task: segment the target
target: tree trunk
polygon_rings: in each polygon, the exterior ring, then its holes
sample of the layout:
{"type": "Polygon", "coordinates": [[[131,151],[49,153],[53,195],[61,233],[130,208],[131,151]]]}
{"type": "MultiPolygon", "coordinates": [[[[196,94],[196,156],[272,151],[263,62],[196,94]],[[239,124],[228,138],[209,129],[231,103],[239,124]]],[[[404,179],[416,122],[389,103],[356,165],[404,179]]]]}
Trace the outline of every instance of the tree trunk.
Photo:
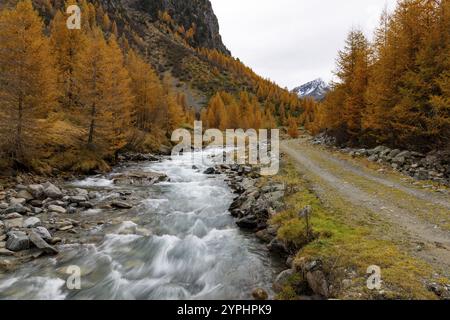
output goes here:
{"type": "Polygon", "coordinates": [[[23,149],[22,135],[23,121],[23,102],[22,97],[19,97],[18,110],[18,117],[16,133],[16,138],[14,150],[14,156],[15,160],[21,160],[21,159],[23,155],[22,153],[23,149]]]}
{"type": "Polygon", "coordinates": [[[96,107],[96,104],[95,101],[92,105],[91,110],[91,121],[89,129],[88,144],[88,146],[91,146],[93,143],[94,134],[95,126],[96,107]]]}

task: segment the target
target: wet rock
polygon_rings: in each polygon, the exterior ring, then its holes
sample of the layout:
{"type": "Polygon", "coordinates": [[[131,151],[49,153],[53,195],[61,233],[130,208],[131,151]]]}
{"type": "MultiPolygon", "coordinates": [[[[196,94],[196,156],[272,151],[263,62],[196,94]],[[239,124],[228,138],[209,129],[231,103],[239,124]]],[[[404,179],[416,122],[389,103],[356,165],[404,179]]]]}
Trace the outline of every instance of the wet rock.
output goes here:
{"type": "Polygon", "coordinates": [[[280,292],[287,283],[290,277],[294,274],[294,270],[290,269],[289,269],[282,271],[276,278],[273,284],[273,288],[275,292],[280,292]]]}
{"type": "Polygon", "coordinates": [[[40,214],[44,211],[43,210],[42,208],[33,207],[32,210],[32,211],[35,215],[40,214]]]}
{"type": "Polygon", "coordinates": [[[274,238],[274,236],[266,229],[262,229],[264,230],[261,230],[256,233],[256,237],[262,241],[266,243],[270,243],[274,238]]]}
{"type": "Polygon", "coordinates": [[[113,178],[113,183],[117,185],[125,185],[146,186],[153,185],[157,183],[162,182],[168,181],[168,176],[164,174],[153,172],[129,172],[127,173],[123,173],[118,175],[113,178]]]}
{"type": "Polygon", "coordinates": [[[0,248],[0,256],[14,256],[14,252],[9,250],[5,248],[0,248]]]}
{"type": "Polygon", "coordinates": [[[132,161],[136,162],[143,161],[151,161],[153,162],[161,160],[156,156],[152,154],[130,153],[132,152],[128,153],[121,154],[120,157],[119,155],[121,161],[132,161]]]}
{"type": "Polygon", "coordinates": [[[51,234],[49,232],[45,227],[39,226],[33,229],[33,231],[37,233],[40,237],[46,241],[50,241],[52,238],[51,234]]]}
{"type": "Polygon", "coordinates": [[[43,185],[39,184],[28,185],[28,191],[34,198],[39,199],[43,198],[44,196],[44,189],[43,185]]]}
{"type": "Polygon", "coordinates": [[[48,206],[48,211],[51,212],[57,213],[59,214],[63,214],[67,212],[68,211],[64,208],[60,206],[56,205],[52,205],[48,206]]]}
{"type": "Polygon", "coordinates": [[[94,208],[94,205],[90,202],[81,202],[83,203],[79,203],[79,206],[85,209],[90,209],[94,208]]]}
{"type": "Polygon", "coordinates": [[[26,190],[22,190],[18,192],[17,195],[18,198],[22,198],[26,200],[26,201],[30,201],[34,199],[33,195],[26,190]]]}
{"type": "Polygon", "coordinates": [[[87,201],[87,194],[86,196],[82,195],[80,196],[72,196],[68,198],[68,201],[71,203],[78,203],[76,204],[82,203],[87,201]]]}
{"type": "Polygon", "coordinates": [[[99,193],[94,191],[92,191],[88,193],[88,198],[91,200],[95,199],[99,197],[99,193]]]}
{"type": "Polygon", "coordinates": [[[17,228],[22,228],[23,224],[23,218],[18,218],[14,219],[6,220],[4,222],[6,230],[17,228]]]}
{"type": "Polygon", "coordinates": [[[40,200],[32,200],[31,202],[30,200],[30,205],[34,207],[39,207],[39,208],[43,206],[43,202],[40,200]]]}
{"type": "Polygon", "coordinates": [[[134,207],[132,205],[122,201],[113,201],[111,204],[112,207],[119,209],[130,209],[134,207]]]}
{"type": "Polygon", "coordinates": [[[29,209],[24,206],[20,204],[15,204],[10,206],[6,209],[5,209],[3,213],[6,214],[13,213],[15,212],[21,214],[25,214],[30,211],[29,209]]]}
{"type": "Polygon", "coordinates": [[[220,173],[220,172],[215,169],[216,168],[211,167],[207,169],[206,169],[203,173],[207,175],[221,174],[220,173]]]}
{"type": "Polygon", "coordinates": [[[24,205],[26,203],[26,199],[22,198],[19,198],[14,197],[10,198],[10,203],[11,205],[15,205],[19,204],[20,205],[24,205]]]}
{"type": "Polygon", "coordinates": [[[267,247],[272,252],[281,255],[286,255],[288,252],[288,250],[284,243],[280,240],[276,238],[274,239],[273,239],[267,247]]]}
{"type": "Polygon", "coordinates": [[[61,190],[50,182],[48,182],[43,185],[44,189],[44,195],[49,198],[54,199],[59,199],[63,197],[63,194],[61,190]]]}
{"type": "Polygon", "coordinates": [[[19,214],[15,212],[14,213],[10,213],[4,216],[4,220],[10,220],[15,219],[22,218],[22,215],[19,214]]]}
{"type": "Polygon", "coordinates": [[[255,300],[259,300],[261,301],[266,300],[270,297],[269,296],[267,292],[267,291],[261,288],[257,288],[252,291],[252,296],[255,300]]]}
{"type": "Polygon", "coordinates": [[[252,215],[241,218],[235,222],[240,228],[249,229],[255,229],[258,225],[258,220],[256,216],[252,215]]]}
{"type": "Polygon", "coordinates": [[[8,234],[8,239],[6,243],[6,248],[11,251],[16,252],[24,250],[29,249],[30,245],[29,237],[28,237],[26,233],[19,231],[13,231],[8,234]]]}
{"type": "Polygon", "coordinates": [[[41,220],[40,219],[35,217],[33,217],[26,219],[23,223],[23,228],[33,228],[37,227],[41,224],[41,220]]]}
{"type": "Polygon", "coordinates": [[[46,253],[51,254],[57,254],[59,253],[57,249],[48,244],[41,238],[39,234],[34,231],[31,231],[29,234],[29,238],[30,242],[38,248],[42,250],[46,253]]]}

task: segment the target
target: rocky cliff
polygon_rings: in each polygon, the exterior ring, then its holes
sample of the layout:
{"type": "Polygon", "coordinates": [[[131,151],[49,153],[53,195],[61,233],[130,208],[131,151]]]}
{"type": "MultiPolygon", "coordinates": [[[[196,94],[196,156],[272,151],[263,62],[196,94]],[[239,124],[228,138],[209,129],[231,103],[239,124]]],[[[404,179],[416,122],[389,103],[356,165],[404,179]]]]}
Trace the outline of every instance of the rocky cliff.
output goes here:
{"type": "Polygon", "coordinates": [[[135,5],[139,9],[150,15],[155,21],[158,17],[158,12],[166,12],[172,17],[176,24],[188,29],[194,24],[196,28],[196,33],[194,36],[194,44],[199,47],[204,47],[212,49],[216,49],[224,53],[230,54],[223,42],[219,30],[219,24],[216,16],[213,11],[212,6],[209,0],[139,0],[135,5]]]}

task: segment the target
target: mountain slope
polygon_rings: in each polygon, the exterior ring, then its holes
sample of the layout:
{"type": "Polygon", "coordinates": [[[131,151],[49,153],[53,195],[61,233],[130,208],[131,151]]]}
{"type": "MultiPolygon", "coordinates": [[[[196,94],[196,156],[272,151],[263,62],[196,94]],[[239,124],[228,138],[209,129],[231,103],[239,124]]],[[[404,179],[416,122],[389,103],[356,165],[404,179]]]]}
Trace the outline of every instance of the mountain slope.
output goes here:
{"type": "Polygon", "coordinates": [[[322,100],[330,89],[330,88],[321,78],[311,81],[293,89],[292,91],[298,95],[300,97],[311,97],[315,99],[316,100],[322,100]]]}

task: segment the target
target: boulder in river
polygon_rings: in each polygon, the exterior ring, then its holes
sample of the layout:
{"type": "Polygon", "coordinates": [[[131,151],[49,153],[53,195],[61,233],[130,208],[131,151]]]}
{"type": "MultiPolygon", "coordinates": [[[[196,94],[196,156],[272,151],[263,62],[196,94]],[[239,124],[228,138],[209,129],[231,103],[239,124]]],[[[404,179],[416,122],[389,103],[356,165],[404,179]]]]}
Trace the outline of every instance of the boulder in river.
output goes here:
{"type": "Polygon", "coordinates": [[[66,213],[66,209],[60,206],[56,205],[51,205],[49,206],[48,207],[48,211],[51,212],[62,214],[66,213]]]}
{"type": "Polygon", "coordinates": [[[41,220],[40,219],[35,217],[33,217],[26,219],[23,223],[23,228],[33,228],[39,226],[41,224],[41,220]]]}
{"type": "Polygon", "coordinates": [[[45,227],[39,226],[35,228],[33,228],[33,231],[37,233],[40,237],[46,241],[50,241],[52,238],[51,234],[49,232],[45,227]]]}
{"type": "Polygon", "coordinates": [[[34,198],[39,199],[43,198],[44,196],[44,189],[43,185],[39,184],[28,185],[28,191],[34,198]]]}
{"type": "Polygon", "coordinates": [[[113,201],[111,204],[112,207],[119,209],[130,209],[134,207],[132,205],[122,201],[113,201]]]}
{"type": "Polygon", "coordinates": [[[57,254],[59,253],[57,249],[51,246],[44,241],[37,232],[33,231],[32,230],[29,234],[29,238],[30,242],[34,245],[39,249],[43,250],[45,253],[52,254],[57,254]]]}
{"type": "Polygon", "coordinates": [[[14,218],[16,219],[12,219],[6,220],[4,221],[5,225],[5,227],[7,230],[17,228],[22,228],[23,224],[23,218],[14,218]]]}
{"type": "Polygon", "coordinates": [[[20,214],[24,214],[28,212],[29,210],[24,206],[20,204],[14,204],[8,207],[8,208],[4,210],[3,214],[6,214],[15,212],[20,214]]]}
{"type": "Polygon", "coordinates": [[[43,191],[46,197],[53,199],[59,199],[63,197],[63,194],[61,190],[50,182],[47,182],[47,183],[43,185],[44,189],[43,191]]]}
{"type": "Polygon", "coordinates": [[[9,233],[8,234],[8,239],[6,243],[6,248],[11,251],[16,252],[24,250],[29,249],[30,245],[29,237],[28,237],[26,233],[19,231],[13,231],[9,233]]]}
{"type": "Polygon", "coordinates": [[[118,175],[114,177],[113,182],[114,184],[119,185],[147,186],[152,185],[157,183],[162,182],[168,181],[168,176],[164,174],[155,172],[136,172],[130,171],[132,172],[123,173],[118,175]]]}

